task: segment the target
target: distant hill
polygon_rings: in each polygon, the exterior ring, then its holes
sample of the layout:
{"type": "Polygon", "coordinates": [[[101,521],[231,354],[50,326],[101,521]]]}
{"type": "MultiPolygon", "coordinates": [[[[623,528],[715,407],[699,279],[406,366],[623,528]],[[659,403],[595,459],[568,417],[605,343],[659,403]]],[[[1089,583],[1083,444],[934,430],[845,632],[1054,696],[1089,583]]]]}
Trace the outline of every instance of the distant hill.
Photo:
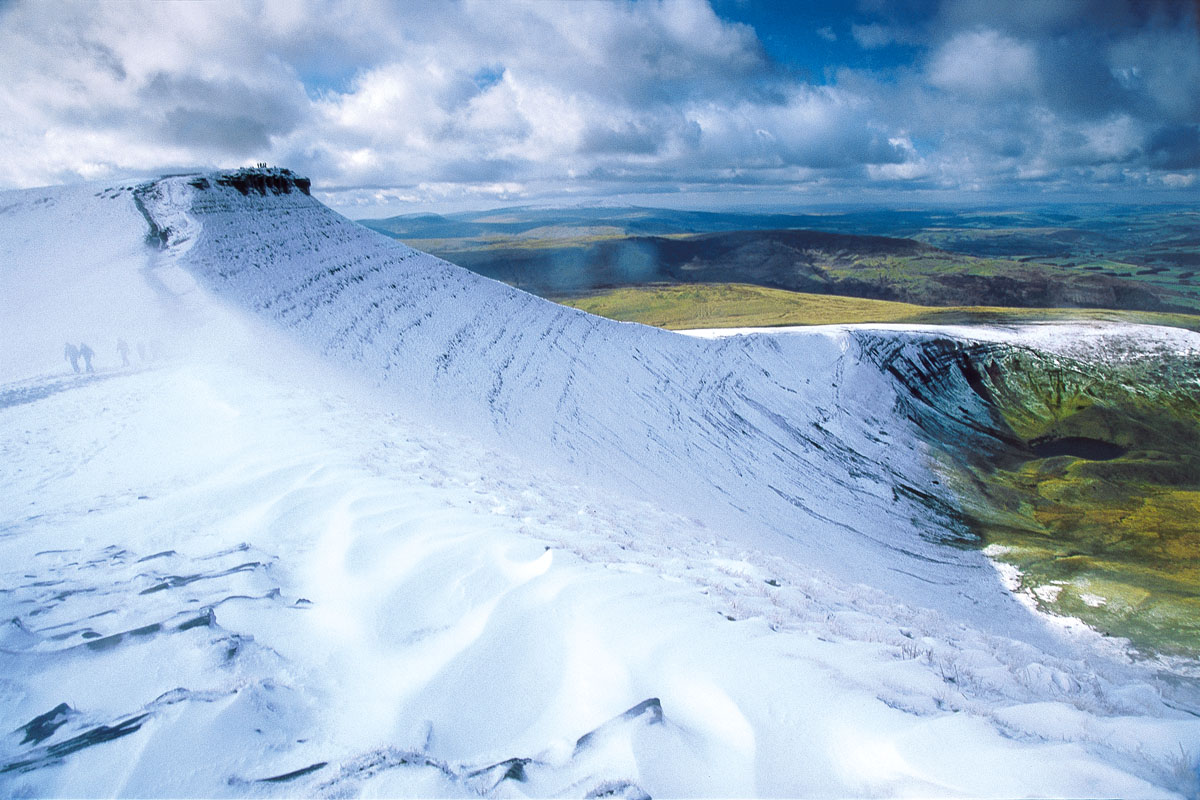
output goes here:
{"type": "Polygon", "coordinates": [[[618,288],[656,284],[742,283],[795,291],[943,306],[994,305],[1041,307],[1122,308],[1145,311],[1195,312],[1200,306],[1193,296],[1125,278],[1042,263],[980,258],[951,253],[911,239],[798,230],[777,231],[739,231],[672,237],[628,237],[530,247],[517,244],[442,252],[445,258],[479,273],[545,297],[563,299],[618,288]]]}
{"type": "Polygon", "coordinates": [[[384,219],[358,220],[364,226],[401,239],[456,239],[489,238],[520,237],[536,228],[555,227],[607,227],[619,229],[620,235],[663,235],[741,230],[823,227],[817,223],[828,218],[823,215],[776,213],[729,213],[630,207],[613,207],[546,209],[524,207],[482,212],[469,212],[447,215],[422,214],[402,215],[384,219]]]}
{"type": "Polygon", "coordinates": [[[1200,258],[1200,235],[1196,234],[1197,215],[1190,210],[1071,206],[1017,211],[855,211],[821,214],[695,212],[637,208],[512,209],[451,215],[413,215],[366,221],[362,224],[484,275],[544,297],[564,300],[627,287],[733,282],[787,290],[940,306],[1001,305],[1021,307],[1073,307],[1183,313],[1200,312],[1200,287],[1195,280],[1200,258]]]}

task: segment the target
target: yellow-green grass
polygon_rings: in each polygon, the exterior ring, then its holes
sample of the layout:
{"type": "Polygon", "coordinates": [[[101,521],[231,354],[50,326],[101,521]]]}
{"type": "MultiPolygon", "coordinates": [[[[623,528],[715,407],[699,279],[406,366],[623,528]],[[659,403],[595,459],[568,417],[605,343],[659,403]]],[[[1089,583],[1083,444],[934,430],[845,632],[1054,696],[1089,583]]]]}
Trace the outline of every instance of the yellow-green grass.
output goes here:
{"type": "Polygon", "coordinates": [[[1079,617],[1102,631],[1129,638],[1141,651],[1200,655],[1200,396],[1197,367],[1187,360],[1167,356],[1112,363],[1077,363],[1027,354],[997,358],[980,377],[1010,433],[1024,442],[1079,437],[1111,443],[1126,451],[1106,461],[1068,456],[1035,457],[994,464],[975,459],[944,464],[945,475],[984,544],[994,546],[993,556],[1020,569],[1022,586],[1034,593],[1040,606],[1049,611],[1079,617]]]}
{"type": "Polygon", "coordinates": [[[1099,320],[1163,325],[1200,331],[1200,315],[1088,309],[1045,309],[973,306],[969,307],[939,307],[842,296],[801,293],[744,284],[729,283],[672,285],[614,289],[578,297],[562,298],[559,302],[600,316],[676,330],[704,328],[765,327],[858,323],[1003,324],[1043,321],[1076,321],[1099,320]]]}

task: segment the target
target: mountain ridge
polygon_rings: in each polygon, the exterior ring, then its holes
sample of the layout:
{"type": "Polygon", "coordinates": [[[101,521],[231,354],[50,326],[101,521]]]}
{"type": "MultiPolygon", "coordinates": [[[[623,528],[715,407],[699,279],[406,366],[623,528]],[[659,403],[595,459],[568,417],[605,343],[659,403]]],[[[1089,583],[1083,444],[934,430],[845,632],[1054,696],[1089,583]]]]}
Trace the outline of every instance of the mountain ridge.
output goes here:
{"type": "Polygon", "coordinates": [[[987,467],[1044,432],[1035,417],[1016,438],[994,395],[1020,389],[997,355],[1038,353],[1038,365],[1151,359],[1200,352],[1200,337],[1182,331],[1128,326],[854,327],[689,336],[596,318],[497,283],[362,229],[293,187],[221,184],[218,174],[28,193],[0,200],[0,242],[14,256],[0,271],[1,287],[20,300],[0,324],[30,355],[1,365],[0,444],[10,469],[0,503],[4,519],[0,655],[13,689],[0,697],[13,736],[0,738],[0,786],[12,794],[470,794],[861,795],[887,793],[1030,794],[1173,796],[1191,791],[1185,747],[1198,740],[1192,659],[1133,660],[1124,642],[1039,612],[978,547],[939,458],[987,467]],[[100,360],[98,378],[71,375],[57,353],[59,338],[112,341],[121,331],[155,356],[123,369],[100,360]]]}
{"type": "MultiPolygon", "coordinates": [[[[497,283],[349,224],[303,195],[276,196],[254,210],[270,232],[244,230],[236,223],[245,203],[258,201],[217,188],[206,191],[163,184],[158,192],[160,213],[194,215],[205,238],[202,258],[186,268],[211,289],[288,328],[317,350],[378,380],[402,402],[539,463],[552,463],[587,480],[700,515],[711,524],[741,527],[744,537],[847,578],[891,585],[915,603],[968,615],[1008,614],[1014,627],[1025,623],[1002,591],[971,598],[947,588],[972,583],[988,563],[976,551],[947,549],[941,543],[963,539],[962,524],[938,491],[932,450],[974,446],[967,430],[941,441],[926,438],[911,419],[893,416],[910,387],[864,356],[878,339],[899,341],[909,360],[932,361],[940,372],[953,376],[967,368],[972,337],[993,338],[995,334],[958,328],[965,341],[947,350],[942,332],[823,329],[782,337],[736,337],[706,341],[593,317],[497,283]]],[[[966,408],[982,400],[965,388],[944,402],[966,408]]],[[[1082,326],[1066,329],[1103,340],[1098,329],[1082,326]]]]}

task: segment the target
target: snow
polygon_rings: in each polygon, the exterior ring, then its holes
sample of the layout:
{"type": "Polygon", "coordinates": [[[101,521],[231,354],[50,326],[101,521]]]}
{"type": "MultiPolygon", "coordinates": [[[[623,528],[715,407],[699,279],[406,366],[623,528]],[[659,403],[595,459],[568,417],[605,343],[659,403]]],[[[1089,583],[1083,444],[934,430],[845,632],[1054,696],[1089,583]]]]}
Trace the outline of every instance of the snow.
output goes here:
{"type": "Polygon", "coordinates": [[[983,556],[930,544],[945,524],[895,486],[932,487],[935,479],[919,446],[895,446],[905,433],[894,424],[895,388],[875,364],[862,364],[859,344],[846,332],[705,342],[638,325],[617,324],[541,300],[422,254],[348,222],[299,192],[264,200],[217,187],[196,191],[188,178],[162,180],[142,197],[160,226],[187,231],[161,259],[168,264],[183,263],[211,293],[289,333],[316,352],[374,383],[399,406],[442,427],[451,427],[564,476],[669,507],[751,541],[856,582],[891,586],[913,602],[983,619],[1006,616],[1011,627],[1027,625],[1027,613],[996,582],[981,592],[978,575],[993,571],[983,556]]]}
{"type": "Polygon", "coordinates": [[[907,335],[949,336],[961,340],[1012,344],[1056,354],[1084,359],[1101,354],[1110,359],[1115,351],[1125,351],[1133,358],[1158,350],[1194,356],[1200,353],[1200,334],[1186,329],[1118,322],[1086,321],[1048,321],[1040,322],[997,325],[936,325],[912,323],[869,323],[811,326],[783,326],[767,328],[692,329],[680,333],[702,339],[715,339],[761,335],[776,336],[826,334],[856,330],[907,335]]]}
{"type": "Polygon", "coordinates": [[[166,179],[146,206],[187,238],[161,254],[144,246],[147,224],[127,191],[95,196],[106,187],[21,193],[0,202],[0,244],[23,257],[3,264],[4,323],[25,349],[4,363],[0,410],[0,619],[0,791],[9,796],[580,796],[607,791],[622,796],[1187,796],[1195,793],[1200,721],[1190,680],[1048,625],[1004,590],[984,554],[948,552],[920,534],[939,523],[931,511],[892,500],[891,480],[921,480],[920,445],[892,410],[891,388],[842,331],[705,341],[569,313],[358,229],[302,195],[256,196],[166,179]],[[80,269],[103,276],[78,315],[95,341],[144,323],[172,356],[117,370],[110,345],[97,375],[71,376],[61,361],[62,289],[80,269]]]}

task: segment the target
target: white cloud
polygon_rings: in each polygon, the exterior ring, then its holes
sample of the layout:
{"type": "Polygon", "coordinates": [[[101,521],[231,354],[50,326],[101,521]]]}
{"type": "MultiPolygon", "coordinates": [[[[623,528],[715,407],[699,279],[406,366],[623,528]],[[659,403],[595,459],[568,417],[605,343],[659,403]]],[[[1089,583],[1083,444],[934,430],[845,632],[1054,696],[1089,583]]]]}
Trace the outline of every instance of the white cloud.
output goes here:
{"type": "Polygon", "coordinates": [[[0,87],[0,116],[8,121],[0,132],[5,156],[0,157],[0,182],[10,185],[49,182],[77,175],[89,177],[117,171],[147,170],[184,163],[214,163],[238,152],[247,161],[263,150],[273,136],[294,127],[304,112],[305,90],[289,68],[257,47],[246,47],[245,37],[223,38],[222,33],[253,25],[245,10],[231,5],[159,4],[144,6],[108,4],[23,4],[7,10],[0,36],[0,73],[7,75],[0,87]]]}
{"type": "Polygon", "coordinates": [[[872,181],[905,182],[927,177],[932,174],[932,169],[924,162],[905,162],[904,163],[892,164],[867,165],[867,173],[872,181]]]}
{"type": "Polygon", "coordinates": [[[180,164],[230,165],[261,160],[286,161],[333,185],[485,181],[497,186],[516,179],[551,179],[558,173],[586,174],[617,159],[679,158],[698,138],[686,110],[693,105],[742,103],[746,81],[771,70],[752,28],[722,21],[703,0],[671,0],[632,5],[600,3],[494,3],[470,1],[452,4],[265,2],[258,8],[228,2],[139,5],[68,5],[63,14],[32,3],[12,9],[0,31],[0,66],[11,78],[0,90],[0,146],[0,184],[19,185],[180,164]],[[376,52],[362,53],[365,40],[378,43],[376,52]],[[344,60],[323,52],[345,51],[344,60]]]}
{"type": "Polygon", "coordinates": [[[1137,152],[1145,137],[1145,133],[1134,119],[1123,114],[1099,123],[1083,126],[1082,132],[1086,142],[1086,149],[1095,161],[1109,161],[1122,160],[1137,152]]]}
{"type": "MultiPolygon", "coordinates": [[[[853,189],[875,182],[973,186],[1101,173],[1101,169],[1180,171],[1193,161],[1200,75],[1200,37],[1179,17],[1096,32],[1089,17],[1066,1],[1019,22],[988,10],[988,3],[948,2],[929,18],[899,14],[839,22],[865,50],[900,43],[911,46],[915,61],[897,63],[897,48],[870,53],[871,70],[830,66],[826,85],[815,84],[772,62],[753,28],[721,19],[704,0],[647,0],[635,3],[341,0],[214,1],[161,4],[78,3],[50,6],[29,2],[0,7],[0,186],[26,186],[117,174],[271,161],[304,171],[322,188],[350,202],[405,199],[524,198],[709,188],[812,185],[853,189]]],[[[816,35],[836,40],[832,24],[816,35]]]]}
{"type": "Polygon", "coordinates": [[[777,181],[794,180],[796,170],[895,159],[884,137],[864,134],[863,109],[844,91],[777,85],[767,94],[747,90],[746,77],[775,80],[750,29],[721,22],[704,3],[680,2],[623,6],[596,4],[477,5],[453,21],[457,36],[485,45],[448,51],[435,36],[402,48],[392,59],[360,74],[343,92],[330,92],[315,102],[322,121],[320,140],[331,143],[355,141],[378,155],[359,170],[328,153],[312,163],[342,171],[335,182],[341,185],[389,180],[406,186],[421,181],[521,180],[526,183],[583,180],[602,182],[658,179],[673,171],[683,178],[715,180],[735,169],[747,179],[777,181]],[[792,169],[794,174],[767,173],[778,168],[792,169]]]}
{"type": "Polygon", "coordinates": [[[890,44],[895,41],[895,37],[891,29],[877,23],[872,23],[863,25],[852,25],[851,30],[852,37],[860,47],[868,50],[881,48],[890,44]]]}
{"type": "Polygon", "coordinates": [[[933,55],[928,66],[928,79],[933,86],[979,98],[994,98],[1035,89],[1037,80],[1036,52],[1031,44],[1013,39],[993,30],[977,30],[957,34],[940,46],[933,55]]]}

